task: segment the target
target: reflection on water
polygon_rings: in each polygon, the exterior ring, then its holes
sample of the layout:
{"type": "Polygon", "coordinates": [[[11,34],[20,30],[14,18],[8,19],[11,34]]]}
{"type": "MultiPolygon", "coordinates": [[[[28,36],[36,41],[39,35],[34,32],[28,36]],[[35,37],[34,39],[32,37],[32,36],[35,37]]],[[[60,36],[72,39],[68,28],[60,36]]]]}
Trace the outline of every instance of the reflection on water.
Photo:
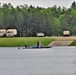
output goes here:
{"type": "Polygon", "coordinates": [[[68,47],[54,47],[46,49],[21,49],[23,48],[19,49],[17,47],[11,48],[13,47],[7,48],[8,47],[2,48],[1,46],[0,51],[0,75],[76,75],[76,47],[70,47],[66,46],[68,47]]]}

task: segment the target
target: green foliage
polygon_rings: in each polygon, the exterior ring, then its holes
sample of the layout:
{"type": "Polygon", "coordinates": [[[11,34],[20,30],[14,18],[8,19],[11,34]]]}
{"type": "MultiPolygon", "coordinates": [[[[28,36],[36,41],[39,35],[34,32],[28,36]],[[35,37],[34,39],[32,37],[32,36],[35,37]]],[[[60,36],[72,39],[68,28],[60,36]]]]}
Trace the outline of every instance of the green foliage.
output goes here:
{"type": "Polygon", "coordinates": [[[74,41],[69,45],[72,46],[76,46],[76,40],[74,41]]]}
{"type": "Polygon", "coordinates": [[[71,6],[73,9],[76,9],[76,2],[74,1],[71,6]]]}
{"type": "Polygon", "coordinates": [[[45,46],[46,46],[55,39],[44,37],[39,38],[41,37],[27,37],[25,38],[0,38],[0,47],[13,47],[24,46],[26,44],[30,46],[38,44],[37,43],[37,41],[41,41],[41,43],[45,46]]]}
{"type": "Polygon", "coordinates": [[[58,7],[55,5],[52,7],[47,8],[35,7],[31,5],[30,6],[26,5],[22,5],[18,6],[15,8],[9,3],[7,4],[3,4],[2,7],[0,3],[0,29],[4,28],[5,29],[11,29],[16,28],[18,31],[18,35],[16,36],[37,36],[36,34],[41,32],[45,34],[45,36],[53,36],[62,35],[62,33],[64,30],[68,30],[70,31],[72,35],[76,35],[76,2],[73,2],[70,8],[67,9],[66,7],[61,8],[60,6],[58,7]]]}

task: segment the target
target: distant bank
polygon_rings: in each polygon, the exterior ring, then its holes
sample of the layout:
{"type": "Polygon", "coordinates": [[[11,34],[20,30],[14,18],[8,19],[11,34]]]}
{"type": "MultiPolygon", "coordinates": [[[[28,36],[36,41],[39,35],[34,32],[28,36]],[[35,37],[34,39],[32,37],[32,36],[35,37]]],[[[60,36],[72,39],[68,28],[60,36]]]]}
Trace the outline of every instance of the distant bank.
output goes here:
{"type": "Polygon", "coordinates": [[[53,39],[49,37],[48,38],[46,37],[9,37],[11,38],[8,37],[6,38],[0,38],[0,47],[22,47],[26,44],[30,46],[35,45],[37,45],[37,41],[39,41],[45,46],[46,46],[51,42],[54,40],[55,39],[53,39]]]}
{"type": "Polygon", "coordinates": [[[76,46],[76,37],[74,36],[72,37],[10,37],[4,38],[0,38],[0,47],[22,47],[26,44],[29,46],[36,46],[37,45],[37,41],[40,41],[41,42],[43,46],[48,46],[51,42],[56,41],[65,41],[65,43],[68,41],[74,41],[69,45],[72,46],[76,46]]]}

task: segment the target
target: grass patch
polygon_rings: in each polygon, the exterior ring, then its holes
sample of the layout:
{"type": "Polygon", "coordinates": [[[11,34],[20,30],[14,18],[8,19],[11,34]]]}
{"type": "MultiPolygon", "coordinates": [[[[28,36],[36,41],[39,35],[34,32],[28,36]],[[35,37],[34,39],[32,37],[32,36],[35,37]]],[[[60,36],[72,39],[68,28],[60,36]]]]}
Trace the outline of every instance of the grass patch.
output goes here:
{"type": "Polygon", "coordinates": [[[24,46],[26,44],[30,45],[28,46],[36,45],[37,41],[41,41],[41,43],[45,46],[46,46],[51,42],[54,40],[54,39],[46,37],[21,37],[17,38],[0,38],[0,47],[13,47],[24,46]]]}
{"type": "Polygon", "coordinates": [[[69,45],[72,46],[76,46],[76,40],[75,40],[69,45]]]}

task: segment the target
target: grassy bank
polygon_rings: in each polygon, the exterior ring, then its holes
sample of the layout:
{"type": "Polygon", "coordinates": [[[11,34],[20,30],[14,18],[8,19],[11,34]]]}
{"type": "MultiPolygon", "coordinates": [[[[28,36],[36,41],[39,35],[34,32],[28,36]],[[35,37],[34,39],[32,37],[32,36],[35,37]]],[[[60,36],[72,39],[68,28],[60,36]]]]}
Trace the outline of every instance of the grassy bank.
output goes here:
{"type": "Polygon", "coordinates": [[[26,44],[30,45],[28,46],[36,45],[37,41],[41,41],[41,43],[45,46],[46,46],[55,39],[44,37],[23,37],[25,38],[21,37],[22,38],[18,37],[20,38],[0,38],[0,47],[13,47],[24,46],[26,44]]]}
{"type": "Polygon", "coordinates": [[[76,40],[75,40],[69,45],[72,46],[76,46],[76,40]]]}

